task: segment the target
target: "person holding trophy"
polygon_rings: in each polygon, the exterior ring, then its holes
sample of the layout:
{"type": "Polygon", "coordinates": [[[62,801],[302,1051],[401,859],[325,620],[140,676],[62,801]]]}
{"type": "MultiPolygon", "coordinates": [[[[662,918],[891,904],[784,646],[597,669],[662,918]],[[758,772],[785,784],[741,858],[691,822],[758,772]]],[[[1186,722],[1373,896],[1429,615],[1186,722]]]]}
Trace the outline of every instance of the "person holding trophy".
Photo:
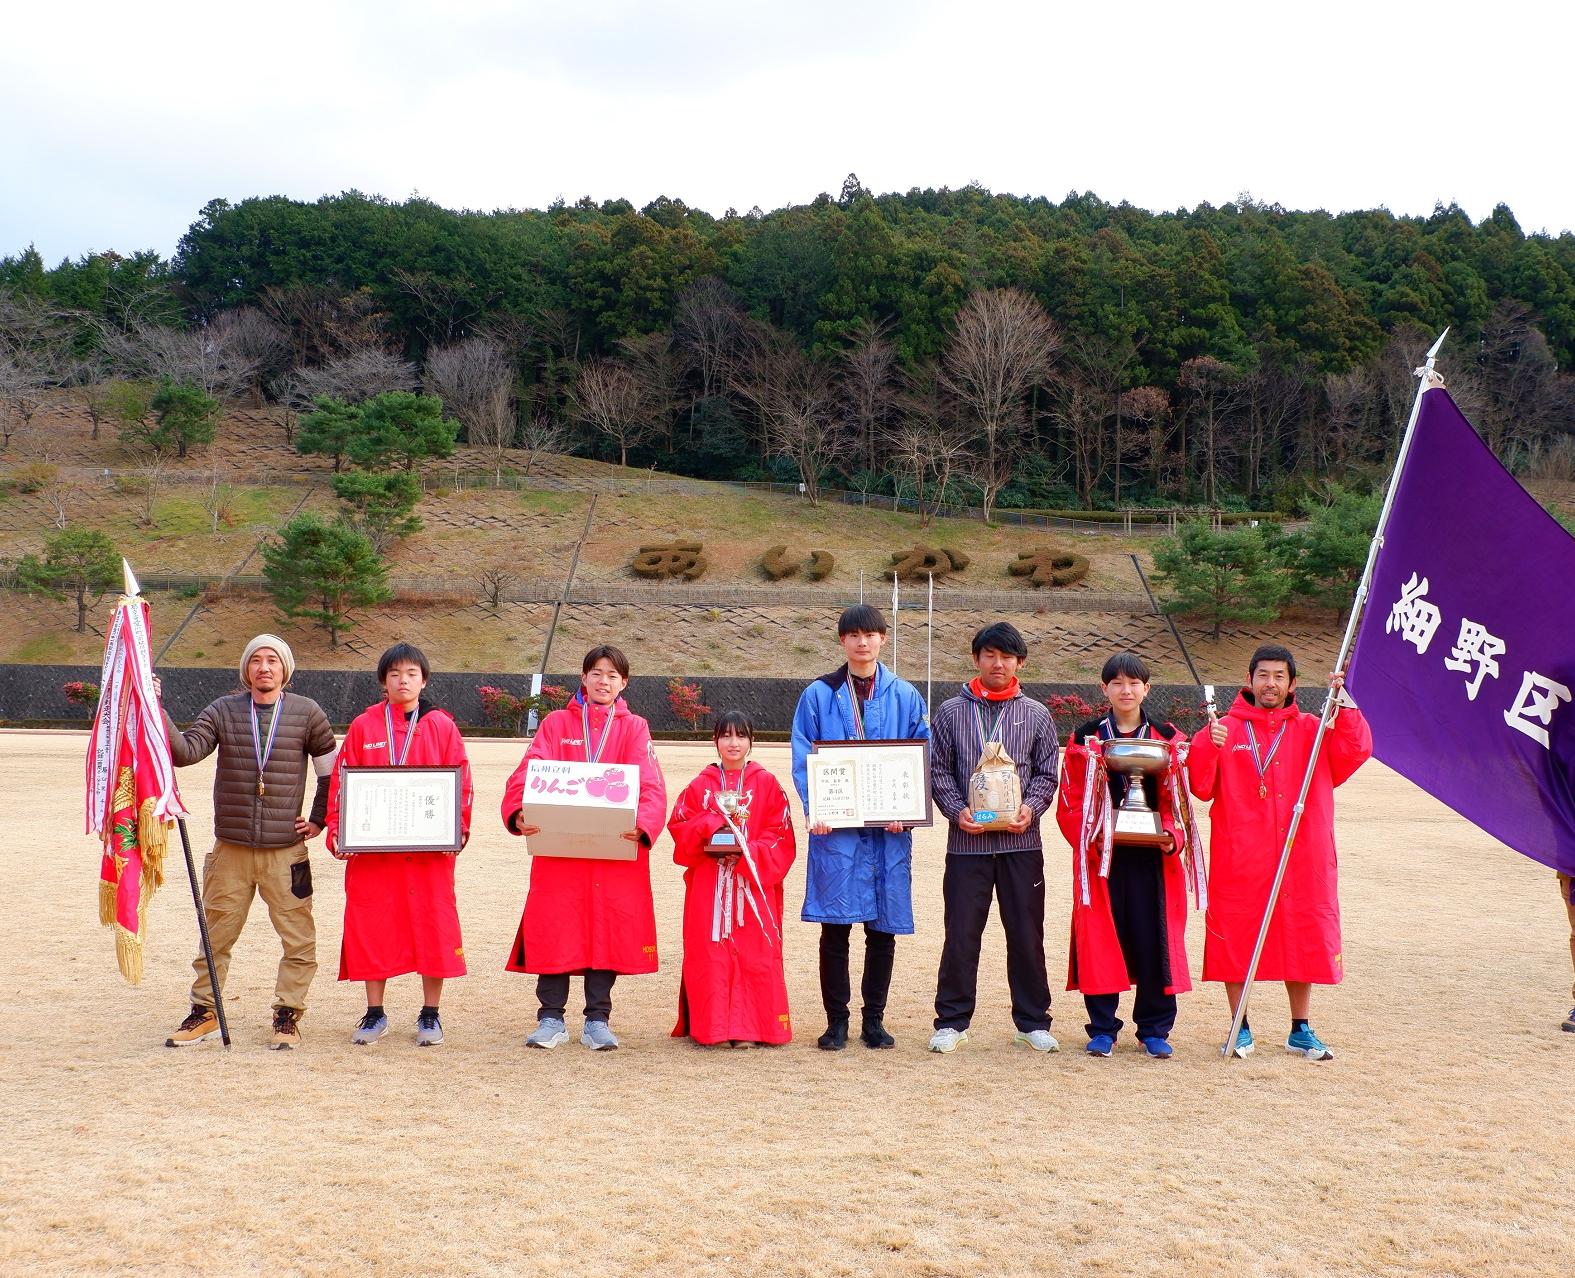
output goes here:
{"type": "Polygon", "coordinates": [[[1201,907],[1205,892],[1200,846],[1187,794],[1187,738],[1172,724],[1154,719],[1144,707],[1152,676],[1139,656],[1123,651],[1106,660],[1099,682],[1110,707],[1106,715],[1077,727],[1067,748],[1057,821],[1073,849],[1073,903],[1068,988],[1082,991],[1088,1016],[1088,1055],[1110,1057],[1124,1022],[1117,1016],[1120,994],[1136,986],[1132,1014],[1138,1041],[1149,1057],[1163,1061],[1173,1054],[1168,1040],[1177,1016],[1177,995],[1192,988],[1184,942],[1189,893],[1201,907]]]}
{"type": "Polygon", "coordinates": [[[685,897],[683,916],[684,951],[675,1037],[690,1036],[697,1044],[742,1047],[789,1042],[791,1033],[783,959],[783,882],[795,858],[795,840],[786,794],[772,773],[747,758],[753,746],[753,724],[743,712],[729,711],[718,716],[712,733],[719,760],[703,769],[679,796],[668,823],[677,864],[684,867],[685,897]]]}
{"type": "MultiPolygon", "coordinates": [[[[1249,660],[1248,681],[1223,719],[1214,718],[1193,738],[1190,780],[1193,795],[1211,802],[1210,892],[1202,979],[1224,983],[1233,1018],[1237,1011],[1302,782],[1307,775],[1321,716],[1300,711],[1295,700],[1297,673],[1294,655],[1281,645],[1261,645],[1249,660]]],[[[1285,1050],[1313,1061],[1329,1061],[1334,1055],[1309,1025],[1312,984],[1338,984],[1343,977],[1337,867],[1333,828],[1333,789],[1351,776],[1373,753],[1372,733],[1363,716],[1343,693],[1343,674],[1335,673],[1329,694],[1340,703],[1325,735],[1308,790],[1305,809],[1264,942],[1256,979],[1284,981],[1290,1006],[1291,1027],[1285,1050]]],[[[1239,1058],[1255,1048],[1250,1028],[1244,1019],[1231,1050],[1239,1058]]]]}

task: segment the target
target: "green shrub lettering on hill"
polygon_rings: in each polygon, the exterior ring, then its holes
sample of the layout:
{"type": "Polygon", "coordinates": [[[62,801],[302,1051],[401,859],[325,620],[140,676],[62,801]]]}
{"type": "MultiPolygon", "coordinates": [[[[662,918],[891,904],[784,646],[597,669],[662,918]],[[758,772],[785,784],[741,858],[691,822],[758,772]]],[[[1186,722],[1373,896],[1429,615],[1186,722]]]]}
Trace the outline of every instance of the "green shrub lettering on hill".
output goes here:
{"type": "Polygon", "coordinates": [[[636,576],[660,581],[675,578],[691,581],[703,576],[709,565],[702,552],[703,546],[700,542],[681,541],[640,546],[631,563],[631,570],[636,576]]]}
{"type": "Polygon", "coordinates": [[[1016,560],[1008,565],[1008,573],[1013,576],[1027,576],[1037,589],[1047,586],[1064,587],[1085,580],[1091,567],[1086,557],[1067,552],[1044,549],[1020,551],[1016,560]]]}
{"type": "Polygon", "coordinates": [[[762,557],[761,564],[762,571],[769,580],[774,582],[783,580],[796,574],[801,567],[797,561],[787,557],[787,549],[785,545],[778,545],[769,548],[762,557]]]}
{"type": "Polygon", "coordinates": [[[893,552],[891,556],[892,566],[886,574],[900,581],[922,581],[932,575],[937,577],[965,571],[972,559],[964,552],[953,549],[939,549],[921,545],[917,545],[908,550],[893,552]]]}
{"type": "Polygon", "coordinates": [[[823,581],[831,575],[835,565],[835,557],[830,551],[822,550],[812,550],[810,563],[805,574],[807,579],[814,582],[823,581]]]}

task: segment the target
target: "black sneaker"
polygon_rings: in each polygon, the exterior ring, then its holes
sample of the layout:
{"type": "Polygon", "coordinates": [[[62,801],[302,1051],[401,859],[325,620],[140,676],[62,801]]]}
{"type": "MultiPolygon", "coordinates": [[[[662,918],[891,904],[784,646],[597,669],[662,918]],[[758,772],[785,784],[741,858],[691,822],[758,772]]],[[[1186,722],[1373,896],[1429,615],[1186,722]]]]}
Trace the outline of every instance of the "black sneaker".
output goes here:
{"type": "Polygon", "coordinates": [[[832,1051],[844,1050],[847,1044],[848,1024],[847,1020],[833,1020],[828,1025],[828,1029],[817,1039],[817,1045],[821,1050],[832,1051]]]}
{"type": "Polygon", "coordinates": [[[860,1037],[865,1046],[871,1049],[886,1049],[895,1047],[895,1040],[885,1029],[881,1019],[877,1018],[871,1019],[867,1018],[864,1022],[860,1037]]]}

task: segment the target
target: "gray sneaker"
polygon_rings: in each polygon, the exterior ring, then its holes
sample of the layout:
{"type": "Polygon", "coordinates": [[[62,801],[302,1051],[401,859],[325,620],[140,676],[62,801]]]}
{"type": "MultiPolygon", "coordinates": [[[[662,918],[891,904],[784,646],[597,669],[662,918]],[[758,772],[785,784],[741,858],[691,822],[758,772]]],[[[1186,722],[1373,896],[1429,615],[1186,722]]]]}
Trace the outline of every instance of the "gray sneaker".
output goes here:
{"type": "Polygon", "coordinates": [[[605,1021],[586,1020],[580,1042],[593,1051],[612,1050],[619,1048],[619,1042],[605,1021]]]}
{"type": "Polygon", "coordinates": [[[369,1045],[379,1040],[388,1032],[389,1024],[386,1014],[379,1015],[368,1012],[355,1027],[351,1040],[354,1045],[369,1045]]]}
{"type": "Polygon", "coordinates": [[[542,1049],[552,1049],[567,1042],[569,1038],[565,1023],[561,1018],[548,1017],[540,1019],[536,1030],[526,1040],[526,1047],[542,1049]]]}
{"type": "Polygon", "coordinates": [[[438,1013],[434,1012],[423,1012],[418,1015],[416,1038],[416,1044],[420,1047],[439,1045],[445,1040],[438,1013]]]}
{"type": "Polygon", "coordinates": [[[968,1041],[966,1031],[949,1028],[943,1028],[935,1031],[930,1040],[928,1046],[929,1051],[939,1053],[949,1053],[968,1041]]]}
{"type": "Polygon", "coordinates": [[[1059,1041],[1047,1030],[1035,1030],[1027,1032],[1017,1031],[1014,1035],[1014,1044],[1026,1044],[1034,1050],[1043,1053],[1050,1053],[1059,1051],[1059,1041]]]}

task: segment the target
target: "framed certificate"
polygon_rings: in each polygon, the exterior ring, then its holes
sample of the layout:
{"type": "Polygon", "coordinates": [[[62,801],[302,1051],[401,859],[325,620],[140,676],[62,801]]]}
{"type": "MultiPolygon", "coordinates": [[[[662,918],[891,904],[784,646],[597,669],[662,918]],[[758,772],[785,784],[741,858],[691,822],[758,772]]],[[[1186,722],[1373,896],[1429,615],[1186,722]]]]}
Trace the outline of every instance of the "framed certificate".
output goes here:
{"type": "Polygon", "coordinates": [[[933,826],[928,740],[895,739],[815,742],[807,759],[810,825],[823,823],[833,828],[881,827],[896,822],[912,827],[933,826]]]}
{"type": "Polygon", "coordinates": [[[460,801],[461,767],[346,766],[342,769],[337,842],[339,852],[355,854],[421,852],[458,853],[463,843],[462,812],[460,801]]]}

